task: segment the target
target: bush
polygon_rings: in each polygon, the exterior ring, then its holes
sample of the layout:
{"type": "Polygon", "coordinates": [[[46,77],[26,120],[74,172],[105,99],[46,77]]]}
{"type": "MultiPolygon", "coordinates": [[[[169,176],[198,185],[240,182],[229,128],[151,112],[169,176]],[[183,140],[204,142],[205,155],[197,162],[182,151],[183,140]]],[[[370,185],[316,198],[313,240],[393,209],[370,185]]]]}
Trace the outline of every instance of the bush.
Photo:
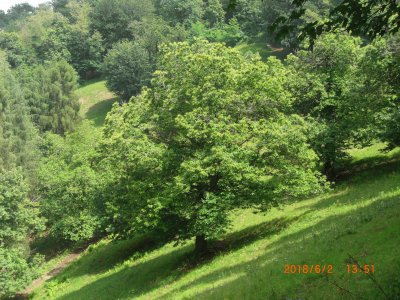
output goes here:
{"type": "Polygon", "coordinates": [[[229,46],[234,46],[238,43],[244,38],[244,34],[241,30],[239,25],[236,19],[232,18],[228,24],[224,24],[218,27],[207,29],[203,23],[199,22],[194,23],[191,28],[192,36],[197,37],[203,38],[211,42],[219,42],[224,43],[229,46]]]}
{"type": "Polygon", "coordinates": [[[151,67],[149,54],[145,48],[134,42],[129,42],[125,41],[115,45],[105,58],[102,70],[107,80],[107,87],[121,97],[124,101],[128,101],[133,96],[137,95],[141,90],[141,88],[149,82],[151,73],[151,67]]]}

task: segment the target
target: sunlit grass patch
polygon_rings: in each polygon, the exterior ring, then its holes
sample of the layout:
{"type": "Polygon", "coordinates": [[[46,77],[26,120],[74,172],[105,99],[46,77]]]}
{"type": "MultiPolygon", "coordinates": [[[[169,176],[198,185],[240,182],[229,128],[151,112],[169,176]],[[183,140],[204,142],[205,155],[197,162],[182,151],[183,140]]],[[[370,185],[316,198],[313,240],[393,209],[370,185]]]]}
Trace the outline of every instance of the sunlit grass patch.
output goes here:
{"type": "Polygon", "coordinates": [[[104,122],[107,113],[111,110],[112,104],[118,100],[115,94],[111,92],[107,89],[105,80],[93,80],[83,84],[77,91],[77,95],[79,96],[81,107],[80,113],[83,118],[93,121],[95,126],[101,126],[104,122]]]}

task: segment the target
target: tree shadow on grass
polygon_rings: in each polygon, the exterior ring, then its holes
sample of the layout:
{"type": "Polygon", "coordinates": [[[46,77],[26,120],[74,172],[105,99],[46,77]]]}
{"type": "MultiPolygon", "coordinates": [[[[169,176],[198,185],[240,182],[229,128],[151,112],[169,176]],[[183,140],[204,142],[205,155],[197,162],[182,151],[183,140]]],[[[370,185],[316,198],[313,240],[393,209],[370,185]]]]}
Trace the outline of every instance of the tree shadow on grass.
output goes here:
{"type": "MultiPolygon", "coordinates": [[[[307,245],[317,248],[321,255],[326,258],[326,254],[335,246],[338,240],[354,234],[354,231],[348,231],[349,226],[356,227],[370,221],[370,219],[362,219],[355,215],[355,210],[345,214],[330,216],[312,225],[294,233],[284,236],[278,240],[269,244],[262,255],[250,261],[223,268],[218,269],[200,277],[160,297],[164,299],[173,298],[176,293],[195,288],[199,286],[209,285],[231,274],[236,275],[237,279],[217,287],[201,291],[196,298],[213,299],[219,299],[215,295],[219,289],[234,290],[238,286],[243,285],[243,277],[264,274],[270,274],[268,268],[272,265],[271,258],[279,265],[280,273],[272,276],[280,276],[285,262],[284,257],[288,257],[288,251],[295,252],[307,245]],[[332,231],[332,224],[339,226],[338,230],[332,231]],[[315,235],[316,230],[319,234],[315,235]]],[[[79,289],[61,297],[58,299],[130,299],[138,297],[166,285],[171,284],[186,274],[195,267],[200,267],[210,260],[204,260],[194,266],[192,259],[193,245],[187,245],[174,249],[167,253],[143,262],[128,266],[113,274],[99,279],[79,289]]],[[[289,225],[291,220],[283,219],[277,219],[272,221],[263,223],[226,236],[225,240],[214,243],[214,246],[221,242],[224,247],[216,247],[218,254],[245,246],[260,239],[276,233],[289,225]]],[[[315,263],[322,258],[311,257],[301,257],[302,261],[292,263],[315,263]]],[[[359,213],[365,212],[379,205],[379,203],[371,203],[370,205],[357,209],[359,213]]],[[[398,196],[384,199],[388,201],[398,200],[398,196]]],[[[363,242],[360,242],[359,249],[364,247],[363,242]]],[[[292,221],[296,220],[300,217],[295,217],[292,221]]],[[[266,294],[267,298],[271,296],[266,294]]]]}
{"type": "Polygon", "coordinates": [[[318,202],[308,205],[301,206],[301,208],[310,209],[310,211],[323,209],[332,206],[338,207],[348,205],[356,205],[361,203],[367,199],[378,197],[381,197],[382,191],[389,192],[394,191],[398,187],[395,183],[400,181],[400,173],[397,171],[400,170],[400,161],[392,164],[377,166],[370,170],[362,172],[353,178],[348,182],[339,184],[333,193],[327,197],[323,197],[318,202]],[[388,180],[381,181],[384,176],[388,180]]]}
{"type": "Polygon", "coordinates": [[[215,241],[211,243],[211,249],[213,252],[218,254],[238,249],[253,242],[271,235],[276,234],[286,228],[300,218],[302,216],[295,216],[297,217],[288,218],[284,217],[278,218],[252,226],[246,228],[242,230],[225,235],[222,239],[215,241]]]}
{"type": "Polygon", "coordinates": [[[154,250],[162,246],[160,243],[153,239],[151,235],[145,236],[142,235],[128,240],[112,241],[106,244],[101,244],[94,247],[89,247],[86,253],[83,254],[81,258],[70,266],[65,271],[65,276],[71,278],[89,274],[94,275],[102,273],[109,270],[128,259],[133,258],[137,259],[145,255],[146,252],[154,250]]]}
{"type": "MultiPolygon", "coordinates": [[[[133,266],[127,266],[112,275],[105,277],[87,285],[80,289],[62,297],[59,299],[110,299],[133,298],[157,288],[175,281],[191,270],[205,264],[220,254],[237,249],[269,235],[275,234],[285,228],[297,218],[280,218],[244,229],[240,231],[227,235],[224,240],[210,242],[211,254],[199,260],[194,254],[194,249],[193,244],[189,244],[175,248],[166,254],[136,264],[132,261],[133,266]]],[[[87,274],[95,274],[109,270],[113,267],[136,254],[141,253],[136,244],[125,241],[120,243],[124,246],[108,245],[94,254],[89,253],[78,261],[71,265],[69,269],[57,276],[53,281],[62,282],[66,279],[81,276],[87,274]],[[112,248],[120,247],[119,251],[112,250],[112,248]],[[110,251],[114,257],[108,258],[110,251]]]]}
{"type": "MultiPolygon", "coordinates": [[[[292,234],[281,237],[278,241],[269,244],[264,255],[257,257],[252,261],[216,270],[176,289],[160,298],[173,297],[175,293],[213,283],[227,276],[226,274],[235,274],[241,278],[252,275],[252,272],[268,274],[268,269],[271,265],[271,259],[284,261],[283,253],[287,253],[288,249],[302,249],[305,244],[311,244],[315,247],[319,247],[319,240],[323,240],[321,252],[329,253],[330,248],[336,246],[336,242],[357,232],[356,223],[365,224],[375,217],[375,212],[371,212],[366,208],[379,206],[382,201],[398,200],[398,196],[386,196],[381,194],[382,190],[388,191],[396,185],[393,180],[386,182],[375,182],[373,176],[367,176],[368,180],[363,185],[359,185],[352,191],[345,191],[341,194],[334,194],[312,205],[302,207],[302,209],[310,209],[301,215],[291,219],[277,219],[257,225],[226,235],[223,240],[214,242],[211,246],[215,254],[199,262],[193,262],[193,245],[182,246],[164,254],[143,262],[136,263],[132,262],[133,266],[127,266],[113,274],[99,279],[79,289],[61,297],[60,299],[125,299],[137,297],[174,282],[194,268],[198,268],[220,254],[243,247],[270,235],[278,233],[293,222],[314,210],[319,210],[332,205],[350,205],[354,206],[353,210],[341,215],[328,216],[317,223],[292,234]],[[363,202],[377,197],[378,200],[367,205],[356,207],[363,202]],[[332,231],[335,226],[339,226],[340,230],[332,231]],[[315,232],[319,232],[316,236],[315,232]]],[[[114,252],[110,263],[94,260],[91,267],[87,268],[82,266],[80,270],[72,269],[67,273],[61,275],[56,278],[69,278],[86,274],[94,274],[105,272],[126,259],[132,256],[135,251],[127,245],[126,256],[114,252]]],[[[210,289],[198,293],[198,297],[207,299],[222,289],[227,290],[234,289],[241,284],[239,279],[235,279],[219,287],[210,289]]],[[[316,263],[317,258],[309,257],[304,259],[301,263],[316,263]]],[[[110,250],[105,250],[96,256],[99,259],[110,254],[110,250]]],[[[367,241],[360,241],[358,248],[366,246],[367,241]]],[[[265,293],[264,297],[271,297],[274,295],[265,293]]],[[[395,179],[399,176],[391,174],[395,179]]]]}
{"type": "MultiPolygon", "coordinates": [[[[249,261],[218,269],[199,277],[194,280],[157,297],[156,299],[174,299],[175,295],[180,294],[185,291],[191,290],[196,295],[191,295],[191,299],[309,299],[311,289],[318,295],[325,295],[325,299],[352,299],[378,299],[383,296],[371,280],[361,273],[357,278],[353,275],[345,276],[339,275],[341,268],[344,274],[349,252],[352,253],[360,262],[365,261],[365,249],[368,249],[368,240],[353,241],[346,249],[342,249],[344,243],[341,239],[353,240],[355,232],[347,230],[349,226],[361,231],[366,232],[372,236],[369,230],[361,228],[367,223],[371,222],[371,219],[358,218],[357,215],[370,214],[372,210],[378,214],[382,211],[379,201],[368,206],[357,209],[356,216],[354,211],[338,216],[331,216],[310,227],[286,236],[270,244],[265,249],[265,253],[249,261]],[[311,274],[302,276],[297,274],[289,275],[283,273],[285,264],[327,264],[331,255],[338,255],[343,256],[342,265],[333,265],[335,272],[327,282],[325,274],[311,274]],[[276,279],[275,284],[279,284],[279,280],[289,281],[287,290],[276,292],[271,282],[272,277],[276,279]],[[346,295],[343,290],[338,289],[333,283],[344,287],[350,284],[353,295],[346,295]],[[363,287],[367,284],[375,294],[368,298],[363,293],[363,287]],[[216,284],[221,278],[235,278],[222,284],[216,284]],[[337,224],[338,229],[332,230],[332,224],[337,224]],[[292,258],[299,261],[287,261],[287,256],[292,258]],[[316,230],[319,234],[315,235],[316,230]]],[[[392,238],[387,240],[390,245],[383,243],[378,243],[381,248],[379,252],[384,253],[389,249],[396,249],[397,253],[392,253],[396,258],[400,252],[396,246],[400,241],[400,237],[393,234],[392,238]]],[[[398,207],[398,197],[390,197],[385,200],[398,207]]],[[[384,280],[385,274],[377,279],[384,285],[390,285],[390,280],[384,280]]],[[[394,212],[390,218],[395,217],[394,212]]],[[[389,270],[392,266],[386,266],[389,270]]],[[[317,296],[311,299],[318,299],[317,296]]],[[[376,237],[379,232],[375,232],[376,237]]]]}
{"type": "Polygon", "coordinates": [[[372,176],[376,177],[383,174],[396,170],[400,169],[400,153],[399,149],[393,151],[390,155],[386,156],[382,154],[364,158],[359,160],[355,162],[348,161],[343,164],[347,167],[339,171],[336,180],[339,182],[346,180],[353,177],[359,178],[362,177],[368,177],[372,176]]]}
{"type": "Polygon", "coordinates": [[[87,119],[93,121],[94,124],[97,128],[103,125],[107,114],[110,110],[111,112],[112,105],[118,100],[118,96],[113,98],[104,100],[97,103],[90,107],[88,111],[87,111],[85,115],[87,119]]]}
{"type": "Polygon", "coordinates": [[[30,245],[31,251],[34,254],[38,253],[42,255],[44,255],[45,260],[47,261],[67,251],[71,251],[75,250],[72,246],[65,243],[60,243],[60,241],[56,238],[48,234],[46,234],[46,235],[38,237],[36,237],[30,245]]]}

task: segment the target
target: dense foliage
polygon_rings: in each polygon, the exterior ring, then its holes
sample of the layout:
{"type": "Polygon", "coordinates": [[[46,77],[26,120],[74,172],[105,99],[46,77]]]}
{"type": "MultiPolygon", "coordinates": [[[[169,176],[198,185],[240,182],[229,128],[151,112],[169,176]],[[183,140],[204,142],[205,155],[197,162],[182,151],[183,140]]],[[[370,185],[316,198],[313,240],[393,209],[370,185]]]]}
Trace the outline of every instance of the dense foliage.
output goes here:
{"type": "Polygon", "coordinates": [[[79,110],[80,104],[75,92],[78,77],[74,69],[65,61],[53,61],[42,65],[38,65],[32,68],[28,67],[20,70],[19,77],[24,89],[24,93],[30,107],[32,119],[41,132],[50,131],[55,133],[62,134],[73,130],[79,120],[79,110]]]}
{"type": "Polygon", "coordinates": [[[387,0],[371,0],[367,1],[361,0],[353,0],[333,1],[335,5],[329,10],[328,18],[324,19],[311,20],[299,26],[298,21],[306,15],[308,2],[315,2],[308,0],[296,0],[289,6],[286,14],[278,16],[274,21],[272,28],[279,28],[279,35],[285,35],[296,30],[301,32],[300,39],[309,38],[312,47],[317,37],[326,32],[336,31],[338,29],[344,29],[355,34],[369,37],[373,39],[377,37],[398,32],[400,28],[400,5],[399,1],[387,0]]]}
{"type": "Polygon", "coordinates": [[[107,80],[107,86],[124,100],[127,101],[133,96],[138,94],[143,86],[149,82],[152,67],[150,61],[149,52],[139,44],[134,42],[122,42],[115,45],[109,52],[105,59],[103,66],[103,72],[107,80]]]}
{"type": "Polygon", "coordinates": [[[123,232],[131,233],[149,227],[163,228],[181,239],[196,236],[198,250],[203,251],[207,240],[217,237],[226,230],[228,223],[228,212],[235,207],[257,206],[261,209],[267,208],[279,199],[316,193],[322,189],[323,181],[316,169],[316,157],[306,142],[306,127],[303,120],[295,115],[286,116],[290,102],[289,94],[284,90],[285,69],[279,61],[272,59],[265,64],[256,57],[245,58],[239,52],[220,45],[197,41],[192,45],[178,42],[164,49],[159,71],[155,73],[151,88],[125,106],[115,108],[109,117],[105,130],[104,153],[104,162],[114,169],[118,187],[109,200],[117,217],[112,224],[121,223],[123,232]]]}
{"type": "Polygon", "coordinates": [[[5,58],[5,55],[0,52],[0,66],[1,70],[0,75],[0,171],[9,170],[18,166],[24,166],[25,170],[33,170],[34,164],[36,154],[35,149],[37,140],[36,131],[32,123],[30,118],[28,106],[20,87],[5,58]]]}
{"type": "Polygon", "coordinates": [[[37,133],[30,119],[28,107],[18,84],[9,68],[4,55],[0,52],[0,67],[2,71],[0,75],[0,271],[0,298],[11,295],[20,289],[31,280],[35,273],[33,266],[29,261],[29,254],[28,236],[37,230],[42,229],[42,221],[38,216],[38,209],[28,198],[28,183],[34,184],[37,153],[37,133]]]}
{"type": "Polygon", "coordinates": [[[40,184],[38,188],[41,199],[41,210],[43,214],[47,219],[50,230],[50,234],[55,237],[60,241],[78,241],[87,240],[93,237],[97,231],[100,225],[100,221],[96,212],[100,211],[101,205],[99,201],[101,193],[101,189],[100,178],[93,169],[91,165],[92,159],[96,155],[95,146],[99,138],[99,133],[86,123],[80,126],[78,131],[67,135],[65,139],[55,134],[47,134],[44,139],[42,147],[45,157],[42,162],[39,169],[39,174],[40,184]]]}
{"type": "Polygon", "coordinates": [[[98,31],[103,37],[105,44],[104,44],[107,49],[111,48],[114,43],[131,37],[130,24],[134,21],[140,21],[145,17],[150,15],[154,9],[151,1],[131,0],[117,0],[113,1],[103,0],[98,0],[90,15],[91,25],[92,29],[98,31]]]}
{"type": "Polygon", "coordinates": [[[346,155],[345,150],[350,148],[362,138],[359,132],[371,123],[366,119],[374,116],[366,113],[369,109],[370,103],[362,95],[363,84],[358,71],[359,65],[363,52],[360,46],[361,41],[345,35],[326,35],[317,41],[313,52],[300,51],[297,56],[290,56],[287,60],[292,78],[289,87],[295,97],[294,106],[295,110],[312,119],[315,135],[312,139],[312,143],[324,165],[324,172],[333,177],[338,162],[346,155]]]}
{"type": "MultiPolygon", "coordinates": [[[[55,238],[60,244],[71,245],[107,235],[120,238],[141,234],[159,238],[161,242],[186,240],[195,237],[197,252],[207,251],[207,242],[218,238],[229,229],[231,210],[251,207],[260,212],[286,201],[323,191],[346,167],[348,151],[377,141],[386,143],[387,150],[400,146],[400,42],[397,1],[321,0],[300,1],[280,0],[208,0],[148,0],[55,0],[35,8],[27,4],[17,4],[0,15],[0,297],[10,296],[32,279],[39,258],[28,246],[46,226],[44,236],[55,238]],[[75,89],[86,80],[102,76],[108,89],[106,100],[83,112],[75,89]],[[101,130],[80,120],[105,108],[116,94],[118,99],[101,130]],[[283,23],[284,37],[267,29],[283,23]]],[[[83,96],[81,102],[85,110],[92,104],[83,96]]]]}

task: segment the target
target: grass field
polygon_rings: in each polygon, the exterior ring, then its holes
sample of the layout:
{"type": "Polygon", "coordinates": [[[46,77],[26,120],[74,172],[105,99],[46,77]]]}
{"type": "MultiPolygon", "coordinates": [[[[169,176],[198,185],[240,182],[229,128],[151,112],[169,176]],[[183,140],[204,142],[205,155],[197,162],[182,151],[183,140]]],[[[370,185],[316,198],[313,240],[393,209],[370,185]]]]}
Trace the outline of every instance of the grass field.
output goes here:
{"type": "Polygon", "coordinates": [[[264,61],[271,56],[275,56],[280,59],[284,59],[289,52],[283,48],[275,48],[268,42],[266,38],[261,35],[250,40],[244,41],[234,47],[243,53],[250,52],[254,53],[258,53],[264,61]]]}
{"type": "Polygon", "coordinates": [[[97,127],[101,126],[104,122],[106,115],[111,109],[112,105],[118,98],[111,92],[107,88],[105,84],[105,80],[94,80],[85,82],[77,91],[77,94],[79,98],[81,105],[81,109],[80,113],[82,118],[87,119],[93,121],[94,125],[97,127]]]}
{"type": "Polygon", "coordinates": [[[176,247],[171,244],[156,248],[146,247],[147,239],[139,237],[126,241],[114,242],[103,240],[89,247],[78,260],[57,276],[33,292],[32,299],[399,299],[400,289],[400,150],[384,154],[380,152],[381,144],[364,149],[351,151],[354,174],[338,184],[332,191],[324,195],[292,203],[273,209],[266,214],[254,214],[249,209],[232,212],[233,226],[225,236],[213,244],[215,256],[196,265],[192,259],[193,240],[176,247]],[[314,274],[284,274],[285,264],[304,265],[332,265],[332,274],[314,274]],[[353,264],[355,259],[359,265],[374,265],[375,274],[348,273],[346,265],[353,264]],[[366,162],[372,167],[367,170],[364,166],[366,162]]]}

